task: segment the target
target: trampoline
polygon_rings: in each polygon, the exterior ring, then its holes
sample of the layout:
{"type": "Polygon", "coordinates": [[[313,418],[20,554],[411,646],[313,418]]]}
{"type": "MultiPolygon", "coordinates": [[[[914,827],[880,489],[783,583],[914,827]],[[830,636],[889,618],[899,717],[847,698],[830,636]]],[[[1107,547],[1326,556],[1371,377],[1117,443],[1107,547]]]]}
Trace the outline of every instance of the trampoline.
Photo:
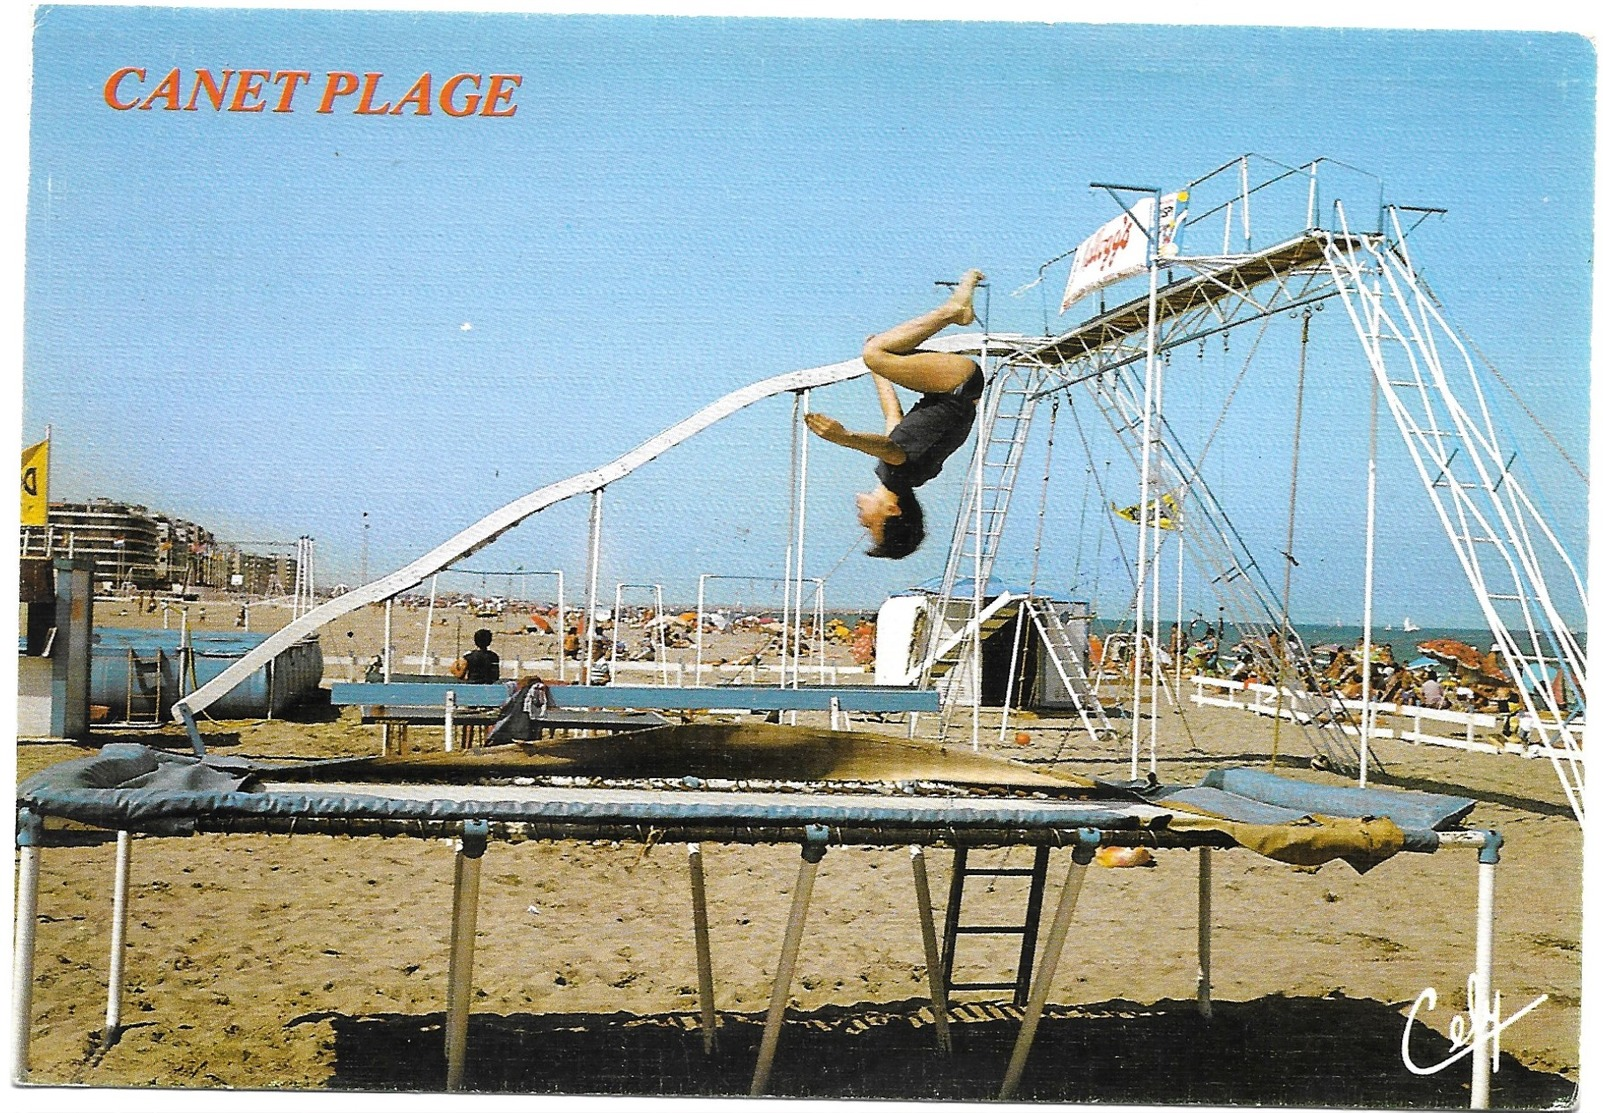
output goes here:
{"type": "MultiPolygon", "coordinates": [[[[941,969],[923,851],[1024,845],[1068,849],[1072,859],[1029,981],[1029,996],[998,1097],[1013,1097],[1023,1073],[1089,866],[1100,846],[1133,846],[1198,853],[1198,1009],[1209,1013],[1211,853],[1239,847],[1294,866],[1342,860],[1365,872],[1396,854],[1474,848],[1480,865],[1476,978],[1490,988],[1493,876],[1502,840],[1495,832],[1460,828],[1474,801],[1422,793],[1321,786],[1245,769],[1214,770],[1198,785],[1185,788],[1080,779],[910,740],[780,726],[702,724],[634,732],[606,740],[588,739],[420,757],[276,762],[212,755],[179,755],[123,743],[45,770],[18,786],[19,899],[15,993],[16,1062],[26,1078],[40,853],[51,847],[89,840],[118,842],[106,1034],[117,1030],[131,838],[251,832],[450,839],[456,846],[445,1034],[448,1091],[463,1086],[481,860],[491,842],[594,840],[686,844],[695,931],[703,1039],[710,1048],[717,1023],[700,843],[794,844],[801,858],[750,1091],[763,1094],[773,1065],[819,862],[835,846],[908,847],[928,972],[941,969]]],[[[1482,1038],[1475,1052],[1471,1105],[1485,1105],[1493,1040],[1482,1038]]],[[[929,976],[936,1040],[950,1047],[943,978],[929,976]]],[[[1491,1018],[1470,1018],[1484,1036],[1491,1018]]]]}

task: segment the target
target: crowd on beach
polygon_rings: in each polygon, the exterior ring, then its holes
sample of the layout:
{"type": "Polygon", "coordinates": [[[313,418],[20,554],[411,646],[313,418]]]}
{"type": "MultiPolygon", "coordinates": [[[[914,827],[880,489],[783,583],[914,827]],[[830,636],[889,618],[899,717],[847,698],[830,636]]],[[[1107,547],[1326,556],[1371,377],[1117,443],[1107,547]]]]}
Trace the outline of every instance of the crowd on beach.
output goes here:
{"type": "MultiPolygon", "coordinates": [[[[497,620],[502,633],[550,636],[560,642],[562,656],[582,665],[589,656],[591,684],[610,682],[612,661],[648,662],[675,659],[696,648],[700,637],[707,636],[707,667],[760,667],[779,663],[782,657],[806,661],[825,647],[839,647],[859,665],[873,665],[875,622],[864,616],[804,616],[788,624],[781,615],[738,607],[680,611],[646,605],[597,610],[591,632],[582,607],[559,610],[555,603],[530,603],[468,596],[436,601],[436,608],[447,613],[465,610],[476,618],[497,620]]],[[[427,603],[409,597],[402,605],[421,610],[427,603]]]]}
{"type": "MultiPolygon", "coordinates": [[[[1333,643],[1306,648],[1293,630],[1284,640],[1279,630],[1240,638],[1227,645],[1221,627],[1206,625],[1194,636],[1172,623],[1166,645],[1158,647],[1159,665],[1172,670],[1178,660],[1180,676],[1220,677],[1247,684],[1298,681],[1301,686],[1339,696],[1346,701],[1360,701],[1366,693],[1372,702],[1467,712],[1506,712],[1518,708],[1521,698],[1498,649],[1482,650],[1456,639],[1437,638],[1417,643],[1417,657],[1403,662],[1391,642],[1370,642],[1366,660],[1364,643],[1349,645],[1333,643]]],[[[1105,640],[1091,638],[1091,660],[1107,674],[1128,671],[1134,659],[1133,638],[1115,632],[1105,640]]],[[[1570,694],[1561,671],[1549,668],[1541,676],[1526,676],[1527,682],[1548,685],[1560,710],[1570,710],[1570,694]]]]}

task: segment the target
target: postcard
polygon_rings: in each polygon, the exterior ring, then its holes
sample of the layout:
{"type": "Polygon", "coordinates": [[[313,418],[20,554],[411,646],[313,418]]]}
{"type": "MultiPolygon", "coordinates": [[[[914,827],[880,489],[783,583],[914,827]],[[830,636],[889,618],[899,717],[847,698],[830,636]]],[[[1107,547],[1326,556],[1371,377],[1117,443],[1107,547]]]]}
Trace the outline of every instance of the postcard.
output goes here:
{"type": "Polygon", "coordinates": [[[284,1091],[365,1100],[415,1093],[470,1106],[504,1095],[1375,1109],[1573,1106],[1581,1080],[1589,463],[1597,74],[1595,42],[1570,31],[1051,22],[998,13],[592,14],[504,10],[71,5],[32,10],[22,287],[13,1078],[28,1101],[81,1085],[163,1104],[284,1091]]]}

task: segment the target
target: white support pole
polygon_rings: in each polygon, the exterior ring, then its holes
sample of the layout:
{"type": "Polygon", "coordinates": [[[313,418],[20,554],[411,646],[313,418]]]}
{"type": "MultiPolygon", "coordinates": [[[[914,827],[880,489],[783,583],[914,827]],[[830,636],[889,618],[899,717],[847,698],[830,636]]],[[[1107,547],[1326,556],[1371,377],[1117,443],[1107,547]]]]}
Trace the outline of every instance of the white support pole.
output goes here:
{"type": "Polygon", "coordinates": [[[926,962],[926,972],[938,1048],[950,1056],[952,1049],[948,1018],[948,1005],[944,980],[944,969],[935,932],[931,896],[923,846],[913,845],[909,848],[917,898],[921,933],[926,962]]]}
{"type": "Polygon", "coordinates": [[[609,655],[610,671],[615,679],[617,674],[618,652],[622,622],[621,609],[621,597],[624,584],[620,583],[615,586],[615,595],[614,606],[612,610],[612,637],[609,655]]]}
{"type": "Polygon", "coordinates": [[[1240,161],[1241,181],[1241,194],[1242,206],[1241,219],[1245,251],[1251,251],[1250,201],[1251,190],[1249,176],[1248,156],[1243,155],[1240,161]]]}
{"type": "Polygon", "coordinates": [[[664,604],[661,584],[653,585],[655,590],[656,656],[662,684],[665,688],[668,684],[668,667],[666,637],[666,623],[664,619],[664,604]]]}
{"type": "MultiPolygon", "coordinates": [[[[980,617],[984,604],[984,553],[987,541],[984,499],[986,459],[989,450],[987,432],[993,420],[999,401],[992,405],[989,413],[981,412],[982,420],[978,422],[973,499],[973,535],[975,539],[971,621],[973,639],[970,660],[970,693],[972,700],[971,741],[972,749],[977,753],[980,748],[981,691],[983,678],[982,648],[983,640],[980,617]]],[[[935,630],[932,634],[932,642],[940,632],[935,630]]],[[[987,405],[982,398],[981,407],[987,405]]]]}
{"type": "Polygon", "coordinates": [[[555,654],[557,665],[559,683],[566,683],[566,615],[564,573],[559,568],[555,573],[557,580],[557,621],[555,654]]]}
{"type": "Polygon", "coordinates": [[[1199,1013],[1204,1019],[1212,1018],[1211,982],[1212,866],[1212,848],[1203,845],[1198,852],[1198,963],[1197,996],[1199,1013]]]}
{"type": "Polygon", "coordinates": [[[1495,869],[1500,856],[1501,837],[1489,832],[1488,841],[1479,856],[1475,981],[1476,1001],[1470,1017],[1473,1046],[1470,1108],[1478,1110],[1489,1108],[1493,1043],[1496,1037],[1492,1029],[1496,1001],[1492,979],[1495,880],[1495,869]]]}
{"type": "MultiPolygon", "coordinates": [[[[1148,526],[1146,518],[1150,513],[1156,522],[1157,506],[1148,507],[1152,500],[1151,488],[1155,394],[1157,278],[1156,227],[1160,198],[1154,190],[1154,204],[1148,236],[1148,274],[1149,278],[1145,373],[1143,377],[1142,443],[1137,511],[1141,516],[1138,532],[1138,547],[1134,652],[1132,685],[1131,780],[1139,779],[1143,666],[1142,649],[1148,576],[1148,526]]],[[[1148,729],[1155,734],[1156,726],[1154,721],[1148,729]]],[[[1156,644],[1151,647],[1155,657],[1156,644]]]]}
{"type": "Polygon", "coordinates": [[[822,685],[825,665],[824,648],[826,625],[826,617],[824,601],[824,579],[816,579],[814,634],[813,640],[815,665],[817,669],[816,682],[822,685]]]}
{"type": "Polygon", "coordinates": [[[483,821],[467,821],[455,859],[445,1042],[447,1066],[446,1091],[460,1091],[464,1080],[467,1033],[482,856],[485,850],[488,824],[483,821]]]}
{"type": "Polygon", "coordinates": [[[444,751],[449,753],[455,749],[455,715],[457,707],[456,693],[454,689],[449,689],[445,692],[444,709],[444,751]]]}
{"type": "Polygon", "coordinates": [[[839,697],[831,695],[829,708],[830,716],[830,731],[839,731],[840,708],[839,697]]]}
{"type": "Polygon", "coordinates": [[[1011,1100],[1017,1091],[1057,967],[1088,866],[1094,855],[1094,847],[1088,844],[1077,844],[1048,936],[1031,983],[1031,994],[998,1099],[1002,1101],[1011,1100]]]}
{"type": "MultiPolygon", "coordinates": [[[[789,657],[785,636],[792,623],[792,593],[793,581],[798,505],[798,478],[800,467],[800,456],[805,439],[800,435],[802,392],[793,394],[793,404],[789,482],[789,514],[787,525],[781,630],[780,665],[778,683],[781,688],[786,687],[786,673],[789,657]]],[[[801,603],[798,597],[795,610],[799,612],[801,603]]]]}
{"type": "Polygon", "coordinates": [[[1009,659],[1009,664],[1001,711],[998,739],[998,745],[1006,745],[1013,693],[1017,678],[1023,630],[1028,616],[1032,613],[1033,595],[1026,597],[1020,604],[1015,617],[1015,633],[1009,659]]]}
{"type": "Polygon", "coordinates": [[[1316,159],[1309,165],[1309,179],[1305,225],[1305,229],[1313,229],[1315,220],[1317,207],[1317,171],[1320,160],[1316,159]]]}
{"type": "Polygon", "coordinates": [[[582,685],[591,684],[591,666],[594,660],[596,595],[598,589],[599,557],[603,488],[597,488],[592,493],[591,502],[588,556],[585,625],[586,630],[585,659],[581,664],[582,685]]]}
{"type": "Polygon", "coordinates": [[[704,1052],[710,1056],[715,1048],[717,1023],[706,898],[702,851],[699,843],[688,843],[688,853],[693,911],[694,933],[696,951],[704,1052]]]}
{"type": "Polygon", "coordinates": [[[12,1021],[14,1082],[25,1083],[28,1079],[34,973],[35,937],[36,933],[41,822],[24,808],[17,816],[17,832],[19,867],[16,892],[17,910],[13,955],[13,1008],[12,1021]]]}
{"type": "MultiPolygon", "coordinates": [[[[802,434],[801,443],[797,512],[797,520],[795,614],[795,630],[790,633],[793,638],[794,658],[792,673],[792,688],[799,687],[802,658],[800,634],[801,618],[803,611],[803,596],[807,502],[808,470],[810,437],[802,434]]],[[[810,411],[810,391],[803,390],[800,396],[800,410],[803,422],[810,411]]],[[[795,715],[793,711],[791,720],[794,726],[795,715]]]]}
{"type": "Polygon", "coordinates": [[[108,993],[105,1025],[103,1033],[103,1046],[109,1047],[116,1038],[120,1028],[126,933],[128,910],[128,893],[131,856],[131,833],[125,829],[117,832],[110,948],[108,967],[108,993]]]}
{"type": "Polygon", "coordinates": [[[764,1093],[769,1079],[801,941],[812,890],[823,849],[821,845],[809,843],[803,847],[803,861],[799,871],[784,939],[749,1096],[758,1097],[764,1093]]]}
{"type": "Polygon", "coordinates": [[[1367,768],[1375,713],[1371,706],[1372,685],[1371,672],[1375,538],[1376,530],[1376,474],[1378,403],[1378,386],[1371,375],[1371,398],[1367,470],[1365,555],[1363,621],[1364,626],[1361,689],[1360,731],[1359,735],[1360,757],[1358,787],[1367,787],[1367,768]]]}
{"type": "Polygon", "coordinates": [[[382,674],[385,683],[389,683],[392,678],[392,625],[393,597],[385,599],[384,612],[382,674]]]}
{"type": "Polygon", "coordinates": [[[1184,653],[1182,644],[1185,639],[1184,594],[1184,530],[1183,523],[1177,514],[1175,522],[1176,548],[1176,611],[1174,649],[1175,660],[1174,665],[1176,700],[1183,699],[1179,694],[1182,690],[1184,653]]]}
{"type": "Polygon", "coordinates": [[[430,580],[430,593],[422,648],[423,662],[422,670],[425,675],[432,674],[431,641],[431,634],[437,598],[437,592],[438,572],[430,580]]]}
{"type": "MultiPolygon", "coordinates": [[[[1155,492],[1151,512],[1152,549],[1151,554],[1151,717],[1148,734],[1149,772],[1156,774],[1157,765],[1159,698],[1160,692],[1175,702],[1164,681],[1161,661],[1162,631],[1161,583],[1162,565],[1161,559],[1163,506],[1161,493],[1155,492]]],[[[1149,240],[1149,324],[1147,336],[1147,371],[1153,382],[1153,448],[1156,458],[1161,460],[1161,447],[1164,400],[1163,364],[1157,353],[1155,309],[1159,258],[1157,244],[1161,198],[1155,197],[1149,240]]]]}
{"type": "Polygon", "coordinates": [[[708,574],[703,573],[698,576],[698,587],[696,617],[695,663],[694,686],[701,686],[704,638],[705,617],[704,613],[705,601],[705,582],[708,574]]]}

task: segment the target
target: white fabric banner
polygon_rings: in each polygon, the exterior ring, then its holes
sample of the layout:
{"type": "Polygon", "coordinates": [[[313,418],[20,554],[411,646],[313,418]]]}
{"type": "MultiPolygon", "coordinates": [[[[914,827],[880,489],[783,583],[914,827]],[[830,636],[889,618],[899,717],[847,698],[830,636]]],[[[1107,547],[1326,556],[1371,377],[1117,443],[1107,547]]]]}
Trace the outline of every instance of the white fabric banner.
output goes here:
{"type": "MultiPolygon", "coordinates": [[[[1060,308],[1060,313],[1086,294],[1116,281],[1141,273],[1148,263],[1148,239],[1142,228],[1151,228],[1154,199],[1147,196],[1097,230],[1077,247],[1060,308]]],[[[1167,258],[1178,254],[1177,237],[1186,212],[1181,207],[1188,198],[1187,192],[1164,194],[1158,208],[1160,219],[1159,258],[1167,258]]]]}

